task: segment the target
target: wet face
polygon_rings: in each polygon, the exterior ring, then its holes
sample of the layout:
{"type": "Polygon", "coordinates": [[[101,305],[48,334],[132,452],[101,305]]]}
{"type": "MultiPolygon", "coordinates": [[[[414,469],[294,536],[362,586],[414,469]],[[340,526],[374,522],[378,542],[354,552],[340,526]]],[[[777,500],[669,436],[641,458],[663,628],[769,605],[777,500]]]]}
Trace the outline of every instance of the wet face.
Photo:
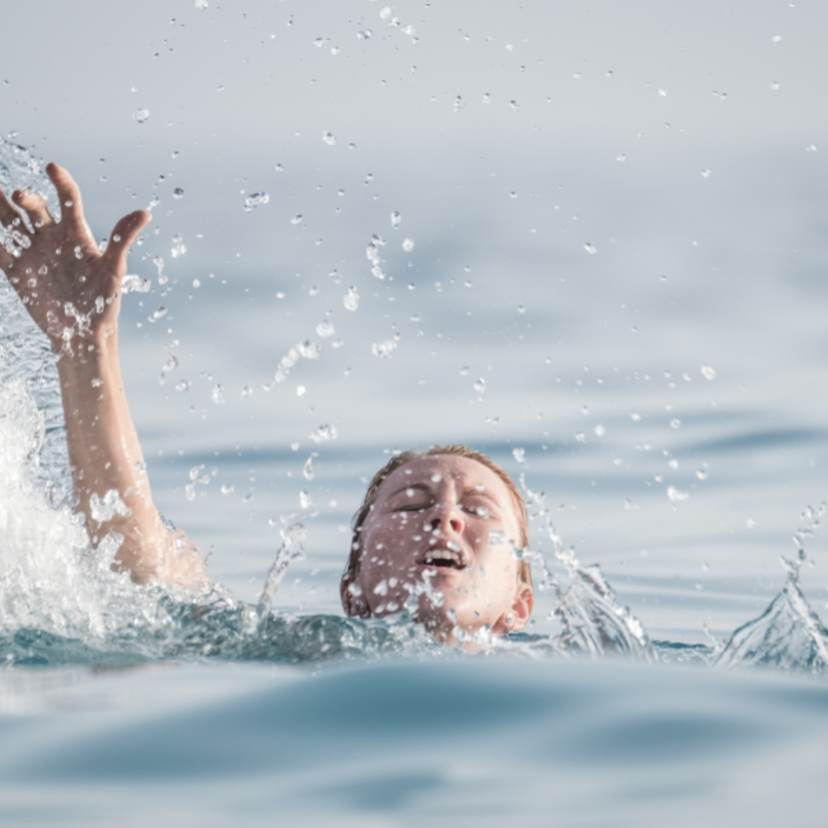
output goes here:
{"type": "Polygon", "coordinates": [[[519,524],[510,492],[501,479],[490,469],[475,460],[453,455],[422,456],[395,470],[383,484],[361,533],[361,556],[355,591],[376,618],[399,611],[412,592],[419,593],[416,616],[439,637],[452,641],[454,625],[472,634],[487,625],[497,634],[522,628],[531,612],[532,592],[529,586],[518,581],[518,563],[508,544],[510,540],[519,547],[519,524]]]}

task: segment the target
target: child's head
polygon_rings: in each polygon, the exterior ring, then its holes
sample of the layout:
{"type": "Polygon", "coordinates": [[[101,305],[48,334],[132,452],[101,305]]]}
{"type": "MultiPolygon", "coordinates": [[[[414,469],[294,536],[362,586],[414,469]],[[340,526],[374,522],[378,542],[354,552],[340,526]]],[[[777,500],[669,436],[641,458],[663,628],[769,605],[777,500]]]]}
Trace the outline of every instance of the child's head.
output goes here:
{"type": "Polygon", "coordinates": [[[528,547],[528,522],[524,500],[508,475],[485,455],[459,445],[436,446],[423,453],[406,452],[395,457],[374,476],[355,519],[352,548],[341,585],[342,604],[349,616],[376,617],[399,611],[412,592],[427,588],[418,601],[417,617],[439,636],[451,639],[454,624],[471,633],[487,624],[496,635],[523,628],[531,612],[533,600],[531,573],[528,562],[516,558],[511,546],[522,548],[528,547]],[[430,598],[429,586],[443,597],[430,598]]]}

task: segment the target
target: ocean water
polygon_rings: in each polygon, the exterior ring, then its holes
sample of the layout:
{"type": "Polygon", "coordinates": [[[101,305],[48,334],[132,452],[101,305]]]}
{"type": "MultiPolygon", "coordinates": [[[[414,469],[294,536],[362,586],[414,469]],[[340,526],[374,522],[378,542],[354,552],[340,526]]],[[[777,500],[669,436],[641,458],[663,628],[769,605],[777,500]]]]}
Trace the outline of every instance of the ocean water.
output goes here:
{"type": "MultiPolygon", "coordinates": [[[[120,337],[127,389],[159,509],[209,552],[214,589],[197,596],[132,584],[91,551],[70,509],[62,418],[51,355],[5,282],[0,278],[0,811],[3,825],[408,825],[456,822],[634,826],[823,824],[828,702],[824,513],[827,453],[824,313],[826,264],[823,127],[810,113],[807,26],[784,23],[765,8],[710,28],[730,40],[701,74],[684,64],[661,80],[633,65],[607,45],[609,22],[570,26],[565,79],[532,87],[532,68],[556,52],[516,15],[439,11],[438,23],[418,23],[420,45],[368,4],[371,20],[329,18],[328,34],[299,8],[272,12],[255,3],[221,28],[234,61],[271,95],[270,76],[257,52],[271,28],[310,48],[281,58],[310,91],[287,84],[280,123],[267,132],[227,63],[205,91],[191,87],[178,116],[147,92],[152,74],[139,66],[122,127],[66,147],[97,238],[126,210],[152,205],[154,219],[129,261],[150,290],[125,296],[120,337]],[[528,630],[471,658],[437,645],[405,618],[369,623],[343,618],[337,591],[354,513],[370,476],[396,450],[454,440],[484,450],[520,481],[530,503],[536,610],[528,630]],[[474,49],[502,23],[506,58],[474,57],[442,76],[436,56],[469,31],[474,49]],[[749,53],[778,32],[800,45],[801,65],[749,53]],[[330,50],[345,31],[363,68],[340,74],[330,50]],[[739,54],[757,79],[721,69],[739,54]],[[224,122],[205,127],[207,112],[222,105],[224,122]],[[265,596],[268,572],[291,563],[265,596]]],[[[0,185],[42,187],[43,133],[50,157],[61,162],[58,121],[0,141],[0,185]]],[[[223,13],[212,7],[180,16],[154,64],[181,82],[205,43],[224,61],[213,26],[223,13]]],[[[658,13],[642,25],[656,38],[658,13]]]]}
{"type": "MultiPolygon", "coordinates": [[[[203,252],[168,282],[124,302],[124,357],[159,508],[212,551],[211,570],[220,587],[200,597],[135,586],[87,551],[85,533],[71,517],[58,395],[51,357],[7,285],[3,290],[2,464],[3,468],[2,718],[3,824],[268,824],[275,818],[306,824],[415,825],[461,818],[489,825],[515,815],[534,824],[723,824],[818,824],[823,805],[818,781],[825,769],[828,636],[818,616],[823,608],[820,466],[825,444],[817,395],[810,409],[799,404],[819,382],[819,363],[796,338],[787,345],[790,363],[771,359],[766,318],[734,317],[735,307],[774,308],[774,348],[814,312],[813,294],[785,272],[735,276],[744,293],[701,266],[691,275],[614,281],[585,249],[551,270],[556,244],[522,251],[521,268],[507,279],[494,272],[498,247],[513,243],[509,230],[499,235],[460,234],[450,255],[439,247],[424,260],[382,252],[416,286],[374,278],[362,242],[345,265],[355,275],[307,280],[258,270],[203,276],[203,252]],[[335,594],[350,516],[366,478],[395,449],[463,435],[488,452],[521,480],[530,503],[538,610],[530,632],[469,658],[438,646],[407,620],[368,623],[341,618],[335,594]],[[273,374],[292,344],[311,338],[323,345],[319,360],[300,359],[280,384],[273,374]],[[261,600],[266,573],[278,557],[292,562],[269,606],[261,600]],[[167,301],[166,336],[147,339],[148,311],[167,301]],[[395,330],[403,332],[387,360],[373,355],[372,344],[395,330]],[[326,317],[344,344],[334,350],[315,328],[326,317]],[[336,426],[337,440],[317,443],[309,436],[324,423],[336,426]],[[171,377],[159,383],[164,353],[182,355],[171,377]],[[353,281],[361,298],[356,312],[341,304],[353,281]],[[761,276],[766,293],[760,300],[747,285],[761,276]],[[190,376],[193,387],[178,393],[169,386],[190,376]],[[611,318],[617,333],[599,333],[611,318]],[[211,399],[220,383],[225,403],[211,399]]],[[[5,143],[6,174],[22,174],[12,163],[32,156],[5,143]]],[[[795,186],[786,207],[793,210],[803,195],[795,186]]],[[[628,236],[631,258],[643,254],[628,236]]]]}

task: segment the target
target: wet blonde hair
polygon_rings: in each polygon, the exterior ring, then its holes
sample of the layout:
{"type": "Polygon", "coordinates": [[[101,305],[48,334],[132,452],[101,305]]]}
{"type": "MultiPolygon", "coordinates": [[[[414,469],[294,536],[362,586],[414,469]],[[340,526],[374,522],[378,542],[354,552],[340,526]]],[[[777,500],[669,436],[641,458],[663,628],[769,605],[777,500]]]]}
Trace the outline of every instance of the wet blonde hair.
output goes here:
{"type": "MultiPolygon", "coordinates": [[[[519,528],[518,546],[525,548],[529,546],[528,531],[528,514],[524,499],[513,481],[503,469],[484,454],[460,444],[435,445],[424,451],[409,450],[395,456],[375,474],[368,487],[362,504],[352,519],[353,538],[349,556],[342,578],[343,582],[349,584],[355,581],[359,575],[361,544],[361,533],[365,522],[379,494],[380,488],[388,477],[399,468],[420,457],[440,455],[454,455],[475,461],[487,467],[498,476],[508,489],[519,528]]],[[[531,567],[528,561],[520,560],[518,564],[518,581],[532,587],[531,567]]]]}

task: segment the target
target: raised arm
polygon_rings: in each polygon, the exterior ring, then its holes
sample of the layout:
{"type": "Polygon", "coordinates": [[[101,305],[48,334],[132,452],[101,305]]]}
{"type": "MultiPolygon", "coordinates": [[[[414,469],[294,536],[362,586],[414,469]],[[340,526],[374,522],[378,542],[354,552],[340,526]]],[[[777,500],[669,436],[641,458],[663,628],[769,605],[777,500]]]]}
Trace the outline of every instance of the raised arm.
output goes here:
{"type": "Polygon", "coordinates": [[[151,217],[147,211],[136,211],[122,218],[113,229],[104,253],[100,252],[83,215],[80,190],[67,171],[51,163],[46,170],[57,191],[63,216],[58,223],[49,213],[41,196],[16,190],[9,199],[0,190],[0,221],[7,234],[7,248],[0,247],[0,265],[34,320],[47,335],[56,354],[77,510],[84,514],[92,546],[97,546],[110,531],[124,536],[114,561],[139,584],[155,579],[184,586],[197,586],[207,580],[199,551],[182,535],[168,532],[154,506],[141,448],[125,397],[118,354],[118,320],[128,249],[151,217]],[[25,213],[33,229],[28,230],[20,212],[25,213]]]}

